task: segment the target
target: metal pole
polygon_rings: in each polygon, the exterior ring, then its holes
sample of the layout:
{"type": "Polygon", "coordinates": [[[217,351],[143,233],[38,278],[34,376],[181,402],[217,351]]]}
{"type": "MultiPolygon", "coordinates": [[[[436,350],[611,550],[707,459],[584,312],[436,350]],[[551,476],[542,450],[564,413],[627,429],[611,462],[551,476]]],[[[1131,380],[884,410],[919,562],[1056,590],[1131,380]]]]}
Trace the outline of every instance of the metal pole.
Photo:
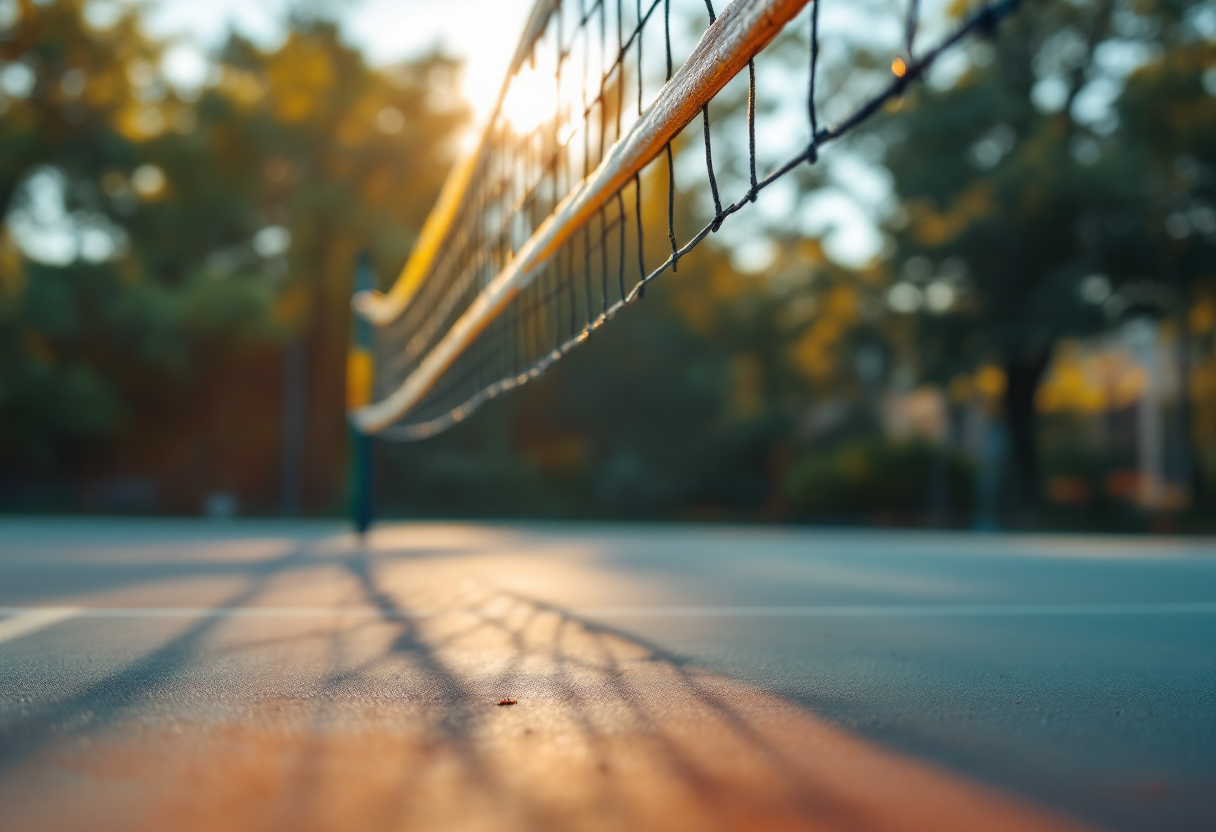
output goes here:
{"type": "MultiPolygon", "coordinates": [[[[349,509],[353,527],[361,539],[365,536],[372,523],[374,513],[372,436],[359,430],[352,421],[348,421],[349,451],[349,509]]],[[[367,404],[371,400],[373,373],[373,336],[371,324],[362,316],[355,314],[352,319],[350,347],[347,364],[347,411],[352,411],[367,404]]],[[[366,250],[357,255],[354,279],[354,293],[371,290],[374,284],[370,255],[366,250]]]]}

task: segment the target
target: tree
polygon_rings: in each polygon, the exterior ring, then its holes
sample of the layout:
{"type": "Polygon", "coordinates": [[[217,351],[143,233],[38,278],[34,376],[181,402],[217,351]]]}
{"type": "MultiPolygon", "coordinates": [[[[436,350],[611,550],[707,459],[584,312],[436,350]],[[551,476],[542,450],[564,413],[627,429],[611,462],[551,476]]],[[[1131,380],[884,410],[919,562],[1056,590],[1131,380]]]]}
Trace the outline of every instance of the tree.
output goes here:
{"type": "MultiPolygon", "coordinates": [[[[989,361],[1004,368],[1003,410],[1009,426],[1017,505],[1032,509],[1040,493],[1034,396],[1055,344],[1062,338],[1099,331],[1119,316],[1145,310],[1106,301],[1133,283],[1170,284],[1181,265],[1169,252],[1180,248],[1161,234],[1178,201],[1176,160],[1184,155],[1205,171],[1211,146],[1196,148],[1215,123],[1210,99],[1197,94],[1211,58],[1210,2],[1087,0],[1039,4],[1007,21],[998,38],[971,47],[969,68],[955,79],[928,83],[913,93],[897,119],[879,129],[902,209],[890,229],[897,245],[890,263],[895,304],[907,311],[922,305],[917,321],[922,371],[941,380],[989,361]]],[[[1194,258],[1211,258],[1211,236],[1194,241],[1194,258]]]]}
{"type": "MultiPolygon", "coordinates": [[[[167,377],[179,375],[202,346],[200,337],[218,325],[225,337],[264,305],[241,286],[228,293],[223,286],[179,279],[190,253],[176,252],[177,269],[164,269],[164,259],[139,246],[138,228],[165,193],[164,171],[146,160],[147,147],[182,114],[190,115],[188,105],[169,90],[157,70],[161,46],[142,36],[137,15],[129,10],[105,28],[88,24],[80,0],[35,3],[21,0],[0,42],[6,94],[0,100],[0,318],[0,429],[5,438],[0,461],[8,475],[57,476],[67,467],[79,474],[104,463],[113,443],[97,441],[132,426],[148,392],[164,394],[167,377]],[[241,313],[213,315],[218,306],[241,313]]],[[[160,143],[175,141],[171,131],[160,143]]]]}
{"type": "MultiPolygon", "coordinates": [[[[326,18],[295,16],[283,46],[265,53],[234,35],[221,54],[219,82],[199,100],[200,128],[209,165],[196,168],[196,177],[223,182],[223,190],[245,193],[244,252],[257,260],[279,287],[279,314],[298,340],[305,361],[304,444],[305,506],[315,510],[339,506],[345,450],[344,378],[352,268],[358,250],[370,248],[382,280],[389,283],[407,256],[454,157],[457,136],[469,115],[457,92],[458,65],[437,54],[383,72],[369,67],[360,53],[341,42],[337,26],[326,18]]],[[[208,216],[216,214],[194,199],[188,203],[208,216]]]]}
{"type": "Polygon", "coordinates": [[[233,36],[219,59],[216,80],[194,94],[176,92],[160,72],[161,45],[142,36],[137,8],[102,28],[88,23],[82,0],[21,1],[0,42],[5,93],[0,103],[0,419],[0,465],[7,478],[73,479],[137,475],[161,484],[161,508],[196,511],[202,492],[227,489],[258,509],[274,504],[280,446],[283,343],[302,338],[308,359],[307,438],[312,507],[337,506],[345,442],[342,382],[351,270],[356,250],[371,246],[386,278],[403,260],[444,176],[465,111],[453,94],[456,65],[437,55],[388,70],[371,69],[326,20],[297,14],[283,46],[266,53],[233,36]],[[34,251],[31,217],[45,193],[64,202],[52,230],[67,242],[50,254],[34,251]]]}

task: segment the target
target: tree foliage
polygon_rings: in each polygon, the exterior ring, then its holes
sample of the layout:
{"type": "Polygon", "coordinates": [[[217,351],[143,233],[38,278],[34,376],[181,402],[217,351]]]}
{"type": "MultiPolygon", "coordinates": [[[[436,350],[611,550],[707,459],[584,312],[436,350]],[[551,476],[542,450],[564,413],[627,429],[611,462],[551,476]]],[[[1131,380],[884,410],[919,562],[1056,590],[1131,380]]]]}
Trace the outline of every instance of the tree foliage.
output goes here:
{"type": "Polygon", "coordinates": [[[233,35],[218,58],[212,79],[199,90],[176,90],[160,71],[164,45],[143,36],[136,8],[100,28],[89,23],[84,0],[20,1],[0,40],[5,89],[0,101],[0,390],[0,466],[7,477],[88,479],[92,475],[144,477],[170,484],[160,508],[195,509],[198,494],[214,489],[273,494],[281,453],[283,344],[299,339],[307,355],[307,475],[314,503],[329,504],[338,498],[344,434],[341,388],[352,260],[359,247],[370,246],[384,266],[401,263],[450,162],[453,137],[467,117],[454,92],[456,66],[438,55],[385,71],[371,68],[326,19],[297,16],[283,46],[266,52],[233,35]],[[63,208],[39,229],[40,216],[61,199],[63,208]]]}
{"type": "Polygon", "coordinates": [[[892,263],[895,300],[909,311],[919,305],[917,344],[921,373],[944,381],[987,362],[1005,369],[1004,404],[1023,504],[1033,503],[1039,492],[1034,398],[1044,368],[1060,339],[1098,332],[1131,315],[1177,316],[1194,304],[1198,286],[1216,280],[1216,225],[1212,224],[1216,106],[1210,72],[1216,61],[1212,29],[1216,5],[1174,0],[1063,0],[1035,4],[1008,22],[997,39],[971,47],[969,67],[957,77],[920,87],[883,133],[900,208],[890,229],[898,247],[892,263]]]}
{"type": "MultiPolygon", "coordinates": [[[[929,444],[882,440],[883,389],[974,375],[978,387],[1003,398],[1026,503],[1037,492],[1035,394],[1043,368],[1062,339],[1096,333],[1138,314],[1168,318],[1212,349],[1216,315],[1216,69],[1214,4],[1156,0],[1040,0],[1003,27],[999,38],[970,46],[962,70],[913,87],[901,107],[845,152],[886,165],[894,185],[889,254],[864,268],[843,268],[800,230],[798,215],[724,228],[543,378],[485,407],[476,417],[426,444],[381,447],[381,505],[406,514],[778,518],[884,514],[905,519],[969,504],[968,463],[929,444]],[[773,260],[756,269],[731,248],[765,232],[773,260]]],[[[278,47],[264,48],[231,34],[199,87],[177,88],[162,72],[165,45],[143,35],[137,6],[104,25],[90,24],[86,0],[8,0],[13,14],[0,19],[0,505],[15,506],[40,483],[68,485],[56,507],[113,507],[122,482],[154,483],[158,498],[132,507],[195,513],[208,492],[232,491],[245,511],[273,511],[298,456],[306,512],[339,510],[346,449],[343,380],[353,262],[368,247],[384,286],[406,260],[468,124],[454,61],[432,54],[392,68],[371,68],[326,15],[298,6],[278,47]],[[288,382],[300,370],[302,393],[288,382]]],[[[890,57],[833,41],[840,54],[822,65],[823,119],[885,78],[890,57]]],[[[795,198],[849,183],[828,163],[799,169],[787,181],[795,198]]],[[[716,144],[722,186],[747,181],[744,145],[716,144]]],[[[704,194],[681,193],[674,206],[677,230],[704,225],[704,194]]],[[[1216,359],[1195,369],[1196,414],[1213,411],[1216,359]]],[[[790,73],[805,68],[806,46],[795,31],[774,47],[790,73]]],[[[745,125],[746,98],[715,100],[714,123],[745,125]]],[[[657,230],[667,224],[666,188],[656,184],[643,211],[657,230]]],[[[647,234],[655,263],[666,257],[666,237],[647,234]]],[[[1194,433],[1215,448],[1210,425],[1197,418],[1194,433]]],[[[693,129],[686,151],[704,154],[693,129]]]]}

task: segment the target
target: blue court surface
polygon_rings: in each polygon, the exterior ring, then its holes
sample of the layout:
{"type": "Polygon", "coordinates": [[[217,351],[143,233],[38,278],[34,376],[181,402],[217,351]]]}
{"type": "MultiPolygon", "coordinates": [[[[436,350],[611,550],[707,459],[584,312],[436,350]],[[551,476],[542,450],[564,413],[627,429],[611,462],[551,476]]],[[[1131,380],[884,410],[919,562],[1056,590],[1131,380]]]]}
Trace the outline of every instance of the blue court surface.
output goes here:
{"type": "Polygon", "coordinates": [[[1033,827],[1036,812],[1064,825],[1121,830],[1216,829],[1216,543],[1210,540],[689,526],[385,524],[361,544],[337,524],[309,523],[9,519],[0,521],[0,800],[14,829],[152,827],[169,817],[206,819],[182,794],[198,788],[232,828],[339,828],[328,812],[361,812],[356,828],[519,828],[630,828],[662,815],[664,805],[721,805],[713,823],[724,828],[914,828],[966,824],[963,803],[990,800],[1033,827]],[[840,766],[893,785],[868,791],[832,779],[835,748],[840,766]],[[231,770],[212,783],[189,766],[209,754],[231,770]],[[914,782],[941,798],[897,797],[904,770],[914,782]],[[375,769],[352,788],[342,774],[361,764],[375,769]],[[406,783],[379,782],[393,769],[406,783]],[[327,754],[348,767],[316,763],[327,754]]]}

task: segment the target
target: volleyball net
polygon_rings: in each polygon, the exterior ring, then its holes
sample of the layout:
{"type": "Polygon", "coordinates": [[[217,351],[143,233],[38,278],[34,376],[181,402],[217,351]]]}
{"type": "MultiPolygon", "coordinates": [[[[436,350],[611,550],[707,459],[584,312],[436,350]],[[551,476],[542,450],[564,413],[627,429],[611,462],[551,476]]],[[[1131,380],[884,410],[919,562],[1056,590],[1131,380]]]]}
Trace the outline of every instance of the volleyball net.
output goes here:
{"type": "Polygon", "coordinates": [[[355,313],[371,324],[353,374],[363,388],[351,397],[351,423],[360,431],[400,440],[426,439],[456,424],[490,399],[536,377],[642,295],[648,283],[668,270],[777,180],[818,159],[820,148],[851,132],[899,96],[943,55],[972,34],[987,34],[1023,0],[995,0],[975,6],[929,48],[917,49],[920,5],[912,0],[900,12],[904,48],[894,57],[887,80],[831,124],[819,123],[820,0],[734,0],[716,12],[711,0],[539,0],[533,9],[491,116],[476,146],[451,173],[401,275],[385,294],[363,289],[353,298],[355,313]],[[766,169],[758,144],[789,145],[790,129],[757,128],[757,57],[776,42],[802,49],[798,74],[785,67],[765,77],[784,88],[796,84],[803,141],[766,169]],[[709,220],[699,227],[679,228],[677,205],[703,197],[709,220]],[[695,151],[696,171],[686,162],[695,151]]]}

